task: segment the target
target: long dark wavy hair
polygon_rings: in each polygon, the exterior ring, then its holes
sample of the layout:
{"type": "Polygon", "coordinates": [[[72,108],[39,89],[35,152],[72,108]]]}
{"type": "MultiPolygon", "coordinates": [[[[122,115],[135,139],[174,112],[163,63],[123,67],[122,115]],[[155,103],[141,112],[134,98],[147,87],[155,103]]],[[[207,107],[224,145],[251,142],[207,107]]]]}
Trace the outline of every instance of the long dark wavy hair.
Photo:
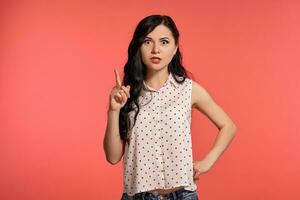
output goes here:
{"type": "Polygon", "coordinates": [[[162,24],[169,28],[175,40],[175,44],[178,45],[177,51],[168,66],[168,72],[172,74],[176,82],[183,83],[188,76],[187,71],[182,64],[182,57],[180,52],[178,43],[179,41],[179,33],[177,28],[174,22],[170,16],[162,15],[150,15],[141,20],[138,24],[134,32],[133,37],[129,45],[128,50],[128,59],[124,67],[124,76],[122,81],[122,85],[130,85],[130,98],[128,98],[126,104],[120,109],[119,122],[119,130],[121,139],[129,144],[128,131],[134,127],[136,120],[138,114],[140,110],[140,106],[138,103],[138,99],[141,93],[142,88],[146,90],[144,87],[143,81],[146,76],[147,71],[146,67],[142,61],[139,49],[147,35],[154,30],[155,27],[162,24]],[[130,111],[135,111],[134,119],[133,124],[130,119],[129,114],[130,111]],[[177,79],[175,75],[179,76],[180,79],[177,79]]]}

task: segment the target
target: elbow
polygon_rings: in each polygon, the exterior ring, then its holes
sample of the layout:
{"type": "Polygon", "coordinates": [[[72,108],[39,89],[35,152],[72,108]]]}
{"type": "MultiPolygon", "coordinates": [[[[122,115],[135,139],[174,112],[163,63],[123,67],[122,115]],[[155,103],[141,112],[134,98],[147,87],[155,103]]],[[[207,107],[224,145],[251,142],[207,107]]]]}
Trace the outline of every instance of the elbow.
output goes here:
{"type": "Polygon", "coordinates": [[[106,158],[107,162],[111,164],[112,165],[117,165],[115,164],[119,163],[120,159],[111,159],[107,157],[106,158]]]}
{"type": "Polygon", "coordinates": [[[112,165],[115,165],[119,163],[119,160],[115,161],[106,160],[112,165]]]}
{"type": "Polygon", "coordinates": [[[236,134],[237,130],[237,126],[232,122],[230,123],[229,123],[220,128],[218,129],[220,130],[224,128],[229,130],[227,131],[229,131],[233,134],[236,134]]]}
{"type": "Polygon", "coordinates": [[[236,134],[237,130],[237,127],[234,123],[231,125],[233,130],[233,134],[236,134]]]}
{"type": "Polygon", "coordinates": [[[226,130],[227,128],[229,132],[233,135],[235,135],[237,131],[237,126],[232,122],[227,124],[223,127],[221,128],[225,128],[226,126],[226,130]]]}
{"type": "Polygon", "coordinates": [[[109,153],[107,148],[106,147],[105,143],[103,143],[104,152],[106,160],[106,161],[112,165],[114,165],[118,163],[118,161],[117,160],[112,158],[112,157],[109,153]]]}
{"type": "Polygon", "coordinates": [[[117,162],[109,160],[110,159],[106,159],[108,160],[106,161],[112,165],[116,165],[117,163],[117,162]]]}

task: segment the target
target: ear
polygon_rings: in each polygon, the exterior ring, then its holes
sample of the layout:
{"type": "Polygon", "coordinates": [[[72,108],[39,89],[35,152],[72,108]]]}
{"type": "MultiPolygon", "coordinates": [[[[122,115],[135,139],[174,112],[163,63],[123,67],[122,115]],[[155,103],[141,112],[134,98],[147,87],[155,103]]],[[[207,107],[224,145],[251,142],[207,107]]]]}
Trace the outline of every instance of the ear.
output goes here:
{"type": "Polygon", "coordinates": [[[173,56],[176,54],[178,47],[177,45],[173,53],[173,56]]]}

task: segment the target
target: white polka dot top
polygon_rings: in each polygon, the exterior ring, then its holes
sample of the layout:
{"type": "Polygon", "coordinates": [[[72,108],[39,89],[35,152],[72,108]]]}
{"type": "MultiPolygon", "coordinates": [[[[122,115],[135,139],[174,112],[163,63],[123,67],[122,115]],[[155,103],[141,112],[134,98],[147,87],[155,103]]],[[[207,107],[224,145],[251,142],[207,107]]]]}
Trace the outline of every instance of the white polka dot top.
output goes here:
{"type": "MultiPolygon", "coordinates": [[[[197,188],[193,178],[193,161],[191,135],[190,129],[191,115],[191,102],[192,80],[188,78],[181,84],[176,82],[170,72],[166,82],[158,91],[143,83],[149,91],[143,89],[139,98],[140,109],[135,126],[127,133],[130,140],[130,145],[126,144],[123,159],[123,191],[131,196],[138,193],[155,189],[168,189],[180,186],[184,186],[186,190],[195,191],[197,188]]],[[[129,116],[133,123],[134,112],[130,112],[129,116]]]]}

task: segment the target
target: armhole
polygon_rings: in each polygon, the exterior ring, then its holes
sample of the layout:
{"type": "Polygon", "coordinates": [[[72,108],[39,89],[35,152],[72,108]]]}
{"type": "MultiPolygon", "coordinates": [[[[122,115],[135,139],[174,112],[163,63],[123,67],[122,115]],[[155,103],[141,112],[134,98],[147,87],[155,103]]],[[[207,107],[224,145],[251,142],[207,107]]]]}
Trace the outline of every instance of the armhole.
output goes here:
{"type": "Polygon", "coordinates": [[[188,95],[189,93],[189,121],[191,125],[191,121],[192,109],[192,87],[193,83],[192,79],[189,80],[190,82],[188,89],[189,87],[188,95]]]}

